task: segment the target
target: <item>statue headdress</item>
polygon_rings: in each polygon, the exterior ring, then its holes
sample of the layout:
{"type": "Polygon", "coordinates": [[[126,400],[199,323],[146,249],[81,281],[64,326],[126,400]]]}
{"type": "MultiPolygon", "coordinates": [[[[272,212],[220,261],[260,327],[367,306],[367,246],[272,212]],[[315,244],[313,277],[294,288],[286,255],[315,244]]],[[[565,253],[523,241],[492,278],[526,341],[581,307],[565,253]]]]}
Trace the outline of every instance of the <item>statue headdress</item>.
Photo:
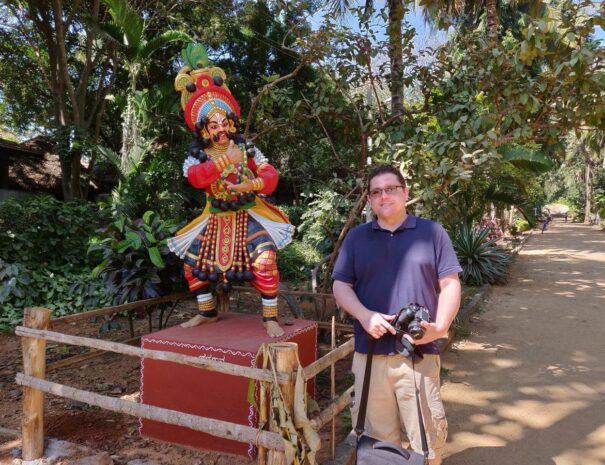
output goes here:
{"type": "Polygon", "coordinates": [[[199,131],[202,125],[218,112],[233,120],[240,119],[240,107],[225,83],[226,74],[220,67],[210,66],[206,49],[202,44],[189,44],[181,53],[185,65],[179,72],[175,80],[175,89],[181,92],[181,106],[184,112],[185,121],[191,130],[199,131]]]}

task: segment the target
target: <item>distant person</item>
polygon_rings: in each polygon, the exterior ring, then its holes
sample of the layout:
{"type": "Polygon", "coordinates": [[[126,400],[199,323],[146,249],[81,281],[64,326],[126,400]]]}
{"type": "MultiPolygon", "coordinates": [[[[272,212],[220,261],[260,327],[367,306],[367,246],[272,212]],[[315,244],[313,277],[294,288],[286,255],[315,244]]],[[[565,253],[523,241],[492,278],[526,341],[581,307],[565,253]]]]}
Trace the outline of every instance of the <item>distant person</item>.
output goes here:
{"type": "Polygon", "coordinates": [[[568,214],[567,211],[564,215],[564,219],[565,223],[567,222],[568,218],[568,214]]]}
{"type": "Polygon", "coordinates": [[[551,214],[548,214],[542,226],[541,233],[542,235],[547,228],[549,224],[552,220],[553,218],[551,214]]]}

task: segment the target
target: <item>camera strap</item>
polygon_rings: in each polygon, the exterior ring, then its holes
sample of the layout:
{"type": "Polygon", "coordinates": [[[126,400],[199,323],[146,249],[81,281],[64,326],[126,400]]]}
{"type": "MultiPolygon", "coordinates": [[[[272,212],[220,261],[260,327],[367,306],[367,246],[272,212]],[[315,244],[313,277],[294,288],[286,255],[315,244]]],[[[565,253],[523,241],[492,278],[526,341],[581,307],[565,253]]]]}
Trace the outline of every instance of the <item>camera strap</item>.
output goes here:
{"type": "MultiPolygon", "coordinates": [[[[359,439],[364,432],[369,390],[372,362],[374,352],[375,338],[368,337],[368,348],[360,404],[355,431],[359,439]]],[[[415,362],[412,358],[412,363],[417,410],[421,439],[422,448],[425,459],[425,463],[428,459],[428,446],[423,418],[421,411],[420,396],[420,392],[416,380],[415,362]]]]}

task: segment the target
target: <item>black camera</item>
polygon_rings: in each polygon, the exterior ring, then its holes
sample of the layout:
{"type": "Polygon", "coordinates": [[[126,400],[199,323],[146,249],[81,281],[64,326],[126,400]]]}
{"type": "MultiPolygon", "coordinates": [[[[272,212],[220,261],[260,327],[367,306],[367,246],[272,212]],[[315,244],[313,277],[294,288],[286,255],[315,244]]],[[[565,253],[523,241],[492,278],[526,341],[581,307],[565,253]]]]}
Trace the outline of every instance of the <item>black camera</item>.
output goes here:
{"type": "Polygon", "coordinates": [[[396,348],[397,352],[416,361],[423,358],[422,354],[419,349],[411,344],[403,335],[408,334],[415,340],[419,340],[424,336],[425,330],[421,325],[421,321],[430,322],[430,315],[428,309],[418,304],[409,304],[400,310],[392,324],[397,332],[396,348]]]}
{"type": "Polygon", "coordinates": [[[430,317],[428,309],[418,304],[409,304],[401,309],[398,313],[393,325],[397,331],[409,334],[415,340],[421,339],[424,335],[424,329],[421,324],[422,321],[429,322],[430,317]]]}

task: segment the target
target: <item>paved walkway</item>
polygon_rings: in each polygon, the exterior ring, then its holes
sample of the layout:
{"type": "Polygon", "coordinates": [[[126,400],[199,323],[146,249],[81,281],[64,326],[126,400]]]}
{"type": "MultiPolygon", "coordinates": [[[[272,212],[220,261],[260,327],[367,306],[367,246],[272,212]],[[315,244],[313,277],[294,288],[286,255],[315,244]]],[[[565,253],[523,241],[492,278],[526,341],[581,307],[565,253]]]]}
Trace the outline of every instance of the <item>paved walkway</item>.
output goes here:
{"type": "Polygon", "coordinates": [[[473,317],[470,327],[472,334],[443,356],[443,365],[449,374],[442,388],[450,426],[447,465],[605,465],[605,232],[593,227],[556,221],[543,235],[535,231],[514,263],[509,286],[492,288],[482,314],[473,317]]]}

